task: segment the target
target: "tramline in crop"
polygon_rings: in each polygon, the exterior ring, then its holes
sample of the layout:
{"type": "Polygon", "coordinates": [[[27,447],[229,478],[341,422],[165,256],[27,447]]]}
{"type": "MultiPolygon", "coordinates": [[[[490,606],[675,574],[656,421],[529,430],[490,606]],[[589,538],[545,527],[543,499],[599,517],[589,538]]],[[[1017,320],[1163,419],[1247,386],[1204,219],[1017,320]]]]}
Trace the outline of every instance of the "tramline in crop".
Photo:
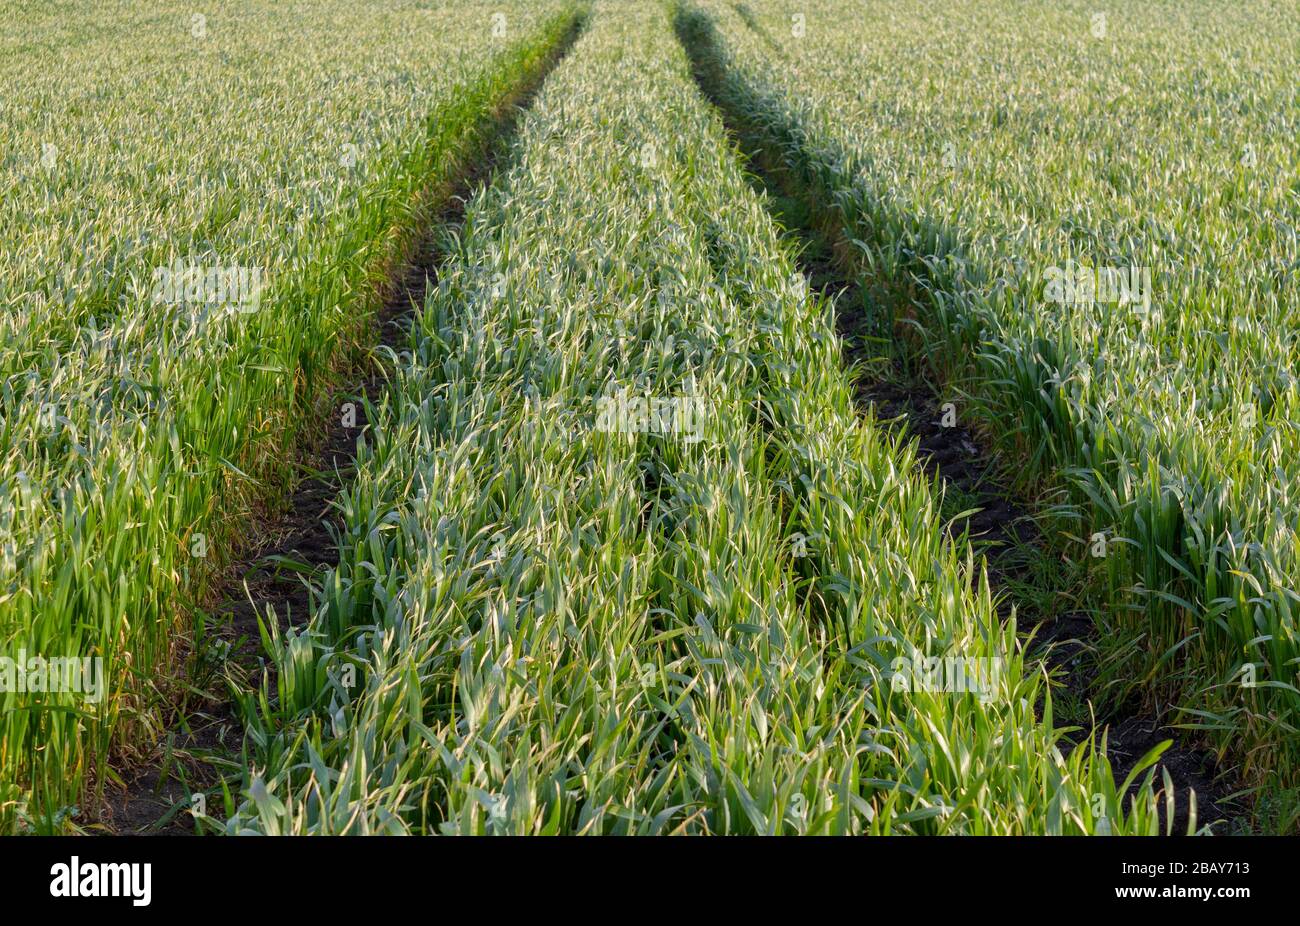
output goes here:
{"type": "Polygon", "coordinates": [[[473,199],[450,260],[420,310],[408,348],[343,498],[342,559],[322,584],[311,624],[271,640],[276,676],[250,707],[251,764],[221,828],[230,833],[1028,833],[1155,832],[1156,817],[1149,789],[1130,806],[1105,763],[1086,743],[1064,758],[1050,719],[1034,717],[1042,682],[1025,664],[965,546],[946,540],[934,491],[912,456],[858,414],[825,303],[811,294],[743,173],[717,117],[699,95],[663,5],[599,3],[573,52],[546,81],[496,179],[473,199]],[[649,427],[649,407],[689,396],[691,427],[649,427]],[[933,658],[960,670],[947,677],[927,670],[933,658]],[[611,426],[638,399],[631,426],[611,426]]]}
{"type": "Polygon", "coordinates": [[[126,778],[155,776],[167,817],[210,834],[1145,834],[1226,827],[1173,783],[1167,745],[1112,749],[1117,713],[1136,704],[1211,745],[1255,795],[1255,824],[1294,825],[1300,545],[1300,384],[1296,380],[1298,29],[1285,3],[1064,4],[614,0],[306,2],[0,4],[0,646],[0,832],[76,833],[107,827],[126,778]],[[972,530],[972,490],[869,406],[867,352],[936,383],[934,428],[961,430],[970,474],[996,460],[1042,543],[1005,530],[1006,544],[1033,562],[1013,575],[972,530]],[[1098,629],[1073,658],[1072,687],[1025,634],[1045,616],[1098,629]],[[196,713],[239,738],[191,781],[196,713]],[[234,599],[259,641],[235,641],[216,612],[234,599]],[[286,575],[295,596],[269,597],[286,575]]]}
{"type": "Polygon", "coordinates": [[[841,268],[864,279],[873,336],[926,363],[1008,462],[1027,493],[1065,488],[1074,509],[1063,553],[1095,561],[1105,645],[1097,693],[1117,703],[1139,697],[1176,705],[1169,719],[1196,731],[1240,763],[1246,782],[1297,795],[1295,733],[1300,686],[1297,629],[1300,553],[1300,388],[1294,376],[1300,255],[1296,174],[1300,20],[1290,4],[1070,3],[1041,6],[993,2],[867,5],[705,1],[683,5],[700,53],[713,63],[723,104],[818,207],[841,268]]]}
{"type": "Polygon", "coordinates": [[[573,16],[564,3],[318,5],[309,16],[295,6],[244,0],[201,13],[176,3],[17,5],[0,10],[0,133],[7,147],[0,168],[0,314],[0,654],[102,661],[107,695],[91,704],[74,691],[0,691],[0,830],[57,831],[78,825],[77,808],[114,782],[110,756],[132,765],[161,741],[178,658],[214,579],[243,546],[251,511],[278,503],[299,446],[311,442],[320,402],[341,363],[362,349],[380,283],[403,254],[422,190],[436,185],[495,104],[557,39],[573,16]]]}

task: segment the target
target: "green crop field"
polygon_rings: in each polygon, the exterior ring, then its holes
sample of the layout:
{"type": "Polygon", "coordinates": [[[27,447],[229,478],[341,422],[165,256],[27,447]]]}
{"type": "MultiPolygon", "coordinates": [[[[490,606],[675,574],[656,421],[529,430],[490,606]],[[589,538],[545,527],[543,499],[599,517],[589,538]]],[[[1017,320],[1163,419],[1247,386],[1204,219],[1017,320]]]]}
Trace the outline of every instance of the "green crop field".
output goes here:
{"type": "Polygon", "coordinates": [[[1300,699],[1300,429],[1300,382],[1296,381],[1300,194],[1296,141],[1300,106],[1300,18],[1293,3],[1127,4],[1098,13],[1094,4],[913,4],[897,7],[826,3],[804,16],[777,2],[696,5],[685,15],[722,96],[747,134],[822,203],[816,219],[834,238],[836,261],[869,281],[879,343],[925,364],[1015,471],[1023,492],[1065,492],[1071,512],[1061,532],[1069,556],[1094,559],[1098,601],[1106,613],[1102,666],[1109,699],[1164,698],[1173,722],[1207,738],[1221,754],[1234,748],[1245,782],[1294,792],[1300,784],[1295,720],[1300,699]],[[934,67],[888,67],[900,57],[934,67]],[[1105,286],[1107,272],[1136,286],[1105,286]]]}
{"type": "Polygon", "coordinates": [[[1293,1],[1110,3],[617,0],[242,0],[214,5],[0,2],[0,833],[390,834],[1091,835],[1294,833],[1300,829],[1300,297],[1300,12],[1293,1]]]}
{"type": "Polygon", "coordinates": [[[100,658],[105,691],[93,702],[72,691],[34,698],[12,683],[0,697],[0,825],[57,828],[87,793],[100,795],[114,782],[109,757],[130,759],[141,743],[159,738],[165,672],[210,583],[240,543],[250,506],[273,503],[320,392],[365,327],[376,281],[400,255],[420,189],[429,188],[472,138],[484,113],[557,34],[563,4],[459,5],[431,12],[418,4],[270,3],[227,4],[205,17],[180,4],[4,4],[5,52],[0,59],[0,131],[5,141],[0,209],[0,421],[0,645],[8,658],[100,658]],[[221,299],[192,268],[241,269],[237,299],[221,299]],[[506,18],[504,36],[493,36],[493,11],[506,18]]]}

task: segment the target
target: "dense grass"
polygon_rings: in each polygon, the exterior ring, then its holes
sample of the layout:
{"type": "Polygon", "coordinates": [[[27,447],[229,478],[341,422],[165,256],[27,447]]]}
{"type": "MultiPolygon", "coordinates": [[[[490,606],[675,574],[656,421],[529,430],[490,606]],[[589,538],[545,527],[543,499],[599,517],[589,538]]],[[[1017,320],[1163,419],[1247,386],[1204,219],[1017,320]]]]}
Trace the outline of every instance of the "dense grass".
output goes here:
{"type": "Polygon", "coordinates": [[[181,4],[0,4],[0,132],[7,140],[0,172],[0,520],[0,654],[102,657],[109,695],[94,705],[74,694],[0,694],[0,830],[58,831],[72,824],[72,807],[110,781],[110,757],[127,763],[152,747],[184,631],[211,582],[247,538],[250,511],[276,502],[289,477],[294,448],[312,440],[320,400],[338,365],[367,340],[379,285],[403,256],[413,226],[461,157],[474,156],[494,106],[535,67],[573,20],[564,3],[274,3],[240,0],[198,19],[181,4]],[[153,271],[177,261],[254,268],[268,281],[255,312],[228,312],[209,305],[161,304],[152,297],[153,271]]]}
{"type": "Polygon", "coordinates": [[[1177,706],[1171,718],[1209,738],[1272,803],[1297,787],[1298,569],[1300,390],[1295,380],[1300,199],[1296,155],[1300,22],[1293,3],[1071,3],[817,4],[799,10],[773,0],[732,3],[687,4],[688,29],[713,64],[717,91],[744,129],[823,207],[817,219],[839,244],[840,265],[863,276],[882,344],[897,337],[947,385],[965,421],[979,424],[1007,460],[1021,461],[1022,490],[1068,488],[1077,516],[1063,541],[1069,555],[1084,558],[1096,533],[1108,542],[1095,571],[1109,614],[1103,674],[1111,700],[1140,695],[1177,706]],[[1152,274],[1149,305],[1047,302],[1049,275],[1072,259],[1093,267],[1146,267],[1152,274]]]}
{"type": "Polygon", "coordinates": [[[1151,790],[1123,808],[1107,764],[1086,745],[1063,758],[1050,716],[1034,718],[1044,682],[1020,656],[1014,625],[1001,623],[969,547],[946,541],[935,491],[907,450],[857,414],[827,305],[810,295],[765,208],[746,180],[714,111],[699,97],[664,4],[600,3],[574,51],[547,80],[499,177],[472,201],[448,265],[428,297],[359,460],[356,482],[342,494],[342,561],[324,582],[309,626],[268,638],[275,679],[247,702],[249,771],[214,826],[232,833],[1045,833],[1154,832],[1151,790]],[[892,659],[916,655],[1003,659],[1005,672],[986,700],[970,693],[899,690],[892,659]],[[701,411],[699,432],[612,430],[602,400],[623,390],[654,398],[695,397],[701,411]]]}

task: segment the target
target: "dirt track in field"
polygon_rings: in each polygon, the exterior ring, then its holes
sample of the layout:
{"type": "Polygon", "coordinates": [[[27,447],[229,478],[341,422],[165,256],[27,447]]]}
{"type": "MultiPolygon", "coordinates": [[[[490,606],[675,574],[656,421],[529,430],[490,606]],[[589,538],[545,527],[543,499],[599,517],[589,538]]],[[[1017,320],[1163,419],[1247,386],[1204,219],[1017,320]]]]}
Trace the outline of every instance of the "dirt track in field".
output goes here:
{"type": "MultiPolygon", "coordinates": [[[[189,812],[193,795],[204,792],[209,816],[220,817],[220,780],[239,778],[242,725],[221,670],[258,688],[264,671],[268,673],[257,620],[273,614],[280,629],[306,624],[313,603],[308,581],[339,561],[334,532],[339,520],[331,505],[355,468],[357,441],[367,432],[366,402],[379,402],[387,380],[380,350],[360,370],[353,373],[353,386],[320,404],[317,447],[304,448],[298,467],[301,477],[281,510],[252,524],[246,555],[233,565],[212,612],[217,648],[230,648],[220,672],[191,653],[188,676],[178,686],[189,691],[174,708],[166,739],[156,745],[151,761],[123,776],[127,787],[109,795],[96,821],[104,832],[123,835],[192,835],[195,831],[189,812]]],[[[449,256],[441,247],[447,232],[459,228],[474,192],[491,182],[500,162],[509,153],[521,120],[552,70],[562,61],[582,31],[580,18],[534,74],[498,105],[485,149],[453,170],[451,179],[422,195],[428,206],[407,262],[386,286],[370,339],[375,348],[401,349],[407,324],[449,256]]]]}

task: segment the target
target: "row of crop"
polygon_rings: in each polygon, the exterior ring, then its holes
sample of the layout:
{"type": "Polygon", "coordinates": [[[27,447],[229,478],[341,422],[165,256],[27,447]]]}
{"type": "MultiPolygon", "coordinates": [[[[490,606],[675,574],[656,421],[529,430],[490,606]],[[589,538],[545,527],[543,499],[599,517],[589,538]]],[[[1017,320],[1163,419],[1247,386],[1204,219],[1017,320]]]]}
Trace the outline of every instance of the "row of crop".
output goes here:
{"type": "Polygon", "coordinates": [[[875,833],[1150,832],[1156,824],[1150,796],[1124,808],[1107,766],[1087,745],[1063,759],[1050,718],[1034,718],[1042,680],[1024,672],[1013,627],[1003,627],[968,550],[946,542],[932,488],[905,451],[857,415],[825,303],[811,295],[738,165],[719,121],[697,92],[663,4],[600,3],[572,54],[548,79],[500,176],[471,202],[457,248],[419,316],[410,346],[359,459],[356,481],[343,495],[342,561],[324,582],[309,626],[268,638],[276,675],[247,706],[250,769],[226,807],[228,833],[875,833]],[[926,656],[992,669],[980,685],[948,684],[909,667],[926,656]]]}

